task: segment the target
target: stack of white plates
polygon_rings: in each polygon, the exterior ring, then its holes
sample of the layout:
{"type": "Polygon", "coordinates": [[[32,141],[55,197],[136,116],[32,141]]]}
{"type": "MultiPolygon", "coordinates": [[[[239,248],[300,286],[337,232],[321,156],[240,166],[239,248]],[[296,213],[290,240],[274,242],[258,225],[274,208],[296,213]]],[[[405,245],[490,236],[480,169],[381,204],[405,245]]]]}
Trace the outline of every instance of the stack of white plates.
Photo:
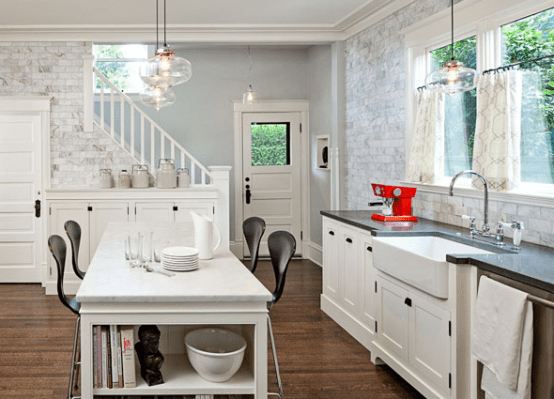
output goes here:
{"type": "Polygon", "coordinates": [[[169,247],[162,250],[161,255],[161,263],[163,268],[172,271],[188,271],[198,269],[198,251],[196,248],[188,247],[169,247]]]}

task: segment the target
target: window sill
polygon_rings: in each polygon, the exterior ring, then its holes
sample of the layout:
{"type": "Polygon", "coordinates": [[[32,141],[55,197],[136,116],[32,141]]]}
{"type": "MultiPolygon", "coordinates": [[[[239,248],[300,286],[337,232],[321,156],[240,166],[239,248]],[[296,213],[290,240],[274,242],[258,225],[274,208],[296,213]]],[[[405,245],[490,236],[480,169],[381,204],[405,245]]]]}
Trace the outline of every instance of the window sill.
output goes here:
{"type": "MultiPolygon", "coordinates": [[[[506,192],[501,192],[489,191],[489,200],[513,203],[534,206],[538,206],[554,208],[554,189],[551,193],[547,192],[537,192],[537,186],[542,186],[529,183],[522,188],[519,188],[518,191],[506,192]]],[[[400,183],[412,187],[416,187],[419,192],[438,194],[449,196],[449,185],[417,183],[401,181],[400,183]]],[[[473,188],[469,186],[469,179],[466,181],[462,181],[456,182],[454,189],[454,195],[460,195],[466,197],[483,199],[483,190],[473,188]]]]}

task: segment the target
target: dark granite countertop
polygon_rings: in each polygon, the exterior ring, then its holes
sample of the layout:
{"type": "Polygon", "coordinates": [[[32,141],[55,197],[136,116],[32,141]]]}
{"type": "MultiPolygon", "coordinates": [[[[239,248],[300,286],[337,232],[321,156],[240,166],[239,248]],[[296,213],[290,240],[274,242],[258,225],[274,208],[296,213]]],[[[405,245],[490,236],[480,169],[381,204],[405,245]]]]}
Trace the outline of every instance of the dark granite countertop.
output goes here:
{"type": "MultiPolygon", "coordinates": [[[[328,217],[371,232],[375,236],[419,236],[428,235],[439,236],[494,252],[494,254],[476,255],[447,255],[447,261],[457,264],[468,264],[476,266],[483,270],[541,289],[554,294],[554,248],[523,242],[519,251],[511,250],[512,238],[505,238],[506,246],[501,249],[491,244],[469,238],[468,229],[420,218],[418,222],[403,222],[385,223],[371,219],[372,211],[321,211],[321,215],[328,217]]],[[[525,231],[523,231],[523,240],[525,240],[525,231]]]]}

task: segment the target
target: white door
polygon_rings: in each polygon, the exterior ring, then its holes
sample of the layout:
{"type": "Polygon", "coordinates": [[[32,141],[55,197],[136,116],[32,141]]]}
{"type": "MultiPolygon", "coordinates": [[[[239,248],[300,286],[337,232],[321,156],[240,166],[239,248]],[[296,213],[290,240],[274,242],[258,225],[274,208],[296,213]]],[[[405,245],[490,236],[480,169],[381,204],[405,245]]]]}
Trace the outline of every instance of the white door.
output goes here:
{"type": "Polygon", "coordinates": [[[339,301],[339,285],[340,287],[339,277],[341,273],[342,265],[340,264],[339,249],[339,240],[340,228],[338,224],[324,217],[323,228],[324,233],[323,242],[323,294],[332,300],[338,303],[339,301]]]}
{"type": "Polygon", "coordinates": [[[40,199],[41,179],[41,117],[37,115],[0,115],[0,282],[40,282],[41,247],[41,224],[35,213],[36,201],[40,199]]]}
{"type": "Polygon", "coordinates": [[[137,202],[135,209],[135,220],[138,222],[173,222],[175,218],[174,214],[175,212],[174,208],[175,206],[173,202],[156,202],[150,203],[144,202],[137,202]]]}
{"type": "MultiPolygon", "coordinates": [[[[294,235],[297,243],[296,254],[300,256],[301,246],[301,204],[300,117],[300,113],[244,113],[242,117],[243,127],[243,211],[244,219],[254,216],[260,217],[266,221],[266,231],[262,239],[259,252],[261,256],[268,255],[267,238],[272,232],[279,230],[288,231],[294,235]]],[[[248,256],[248,248],[244,240],[244,254],[248,256]]]]}
{"type": "Polygon", "coordinates": [[[359,260],[360,247],[359,234],[353,229],[341,226],[340,231],[339,264],[343,265],[340,278],[341,283],[340,293],[342,306],[350,313],[355,316],[359,316],[362,308],[363,274],[363,265],[359,260]]]}

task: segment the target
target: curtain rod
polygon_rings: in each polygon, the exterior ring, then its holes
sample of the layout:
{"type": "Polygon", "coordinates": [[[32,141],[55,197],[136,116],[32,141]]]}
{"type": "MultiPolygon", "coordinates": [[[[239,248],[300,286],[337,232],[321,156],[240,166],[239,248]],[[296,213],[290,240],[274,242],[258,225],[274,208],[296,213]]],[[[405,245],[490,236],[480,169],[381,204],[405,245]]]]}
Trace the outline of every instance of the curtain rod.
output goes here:
{"type": "Polygon", "coordinates": [[[499,71],[504,71],[508,69],[525,63],[536,62],[549,58],[553,58],[554,54],[551,54],[546,56],[540,57],[534,59],[522,61],[503,66],[500,67],[487,70],[484,71],[483,74],[495,73],[499,71]]]}
{"type": "MultiPolygon", "coordinates": [[[[483,74],[495,73],[499,71],[504,71],[510,68],[526,63],[535,62],[535,63],[542,60],[550,58],[554,58],[554,54],[549,54],[551,55],[544,56],[529,60],[522,61],[503,66],[496,68],[486,70],[481,74],[485,75],[483,74]]],[[[417,91],[420,91],[427,88],[427,87],[428,86],[424,85],[416,88],[417,91]]]]}

